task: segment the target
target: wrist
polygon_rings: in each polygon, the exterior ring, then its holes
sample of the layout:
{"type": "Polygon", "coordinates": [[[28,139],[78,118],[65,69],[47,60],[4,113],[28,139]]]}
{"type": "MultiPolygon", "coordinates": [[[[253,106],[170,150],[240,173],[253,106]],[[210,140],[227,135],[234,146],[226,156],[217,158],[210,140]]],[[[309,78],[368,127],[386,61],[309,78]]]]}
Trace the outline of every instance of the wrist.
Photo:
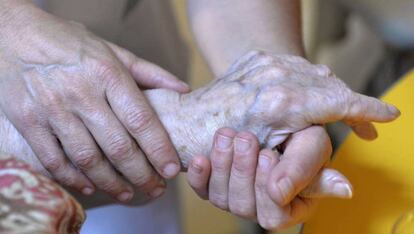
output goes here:
{"type": "Polygon", "coordinates": [[[13,1],[7,0],[0,0],[0,45],[7,45],[28,33],[25,29],[27,29],[32,26],[40,16],[46,13],[40,9],[30,1],[22,0],[13,1]]]}

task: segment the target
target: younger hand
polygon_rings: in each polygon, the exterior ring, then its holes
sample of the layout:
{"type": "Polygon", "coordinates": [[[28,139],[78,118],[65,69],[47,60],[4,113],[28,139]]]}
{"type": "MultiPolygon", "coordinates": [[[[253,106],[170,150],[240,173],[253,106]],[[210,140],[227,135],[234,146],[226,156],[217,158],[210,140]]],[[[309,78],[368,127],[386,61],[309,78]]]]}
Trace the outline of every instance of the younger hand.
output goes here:
{"type": "MultiPolygon", "coordinates": [[[[272,173],[277,166],[288,161],[284,156],[265,148],[259,152],[259,144],[257,138],[249,132],[237,132],[228,128],[222,128],[216,132],[213,148],[210,155],[210,159],[202,155],[194,157],[188,169],[187,178],[190,185],[201,198],[209,200],[215,206],[241,217],[256,221],[265,229],[282,229],[304,221],[309,215],[316,204],[316,197],[334,196],[333,197],[349,198],[353,195],[350,183],[345,177],[335,170],[322,168],[325,163],[316,163],[314,167],[319,173],[310,178],[306,188],[287,205],[281,206],[274,202],[268,192],[269,183],[272,173]]],[[[312,128],[320,129],[322,127],[312,127],[301,132],[309,132],[316,131],[312,128]]],[[[318,152],[330,156],[330,150],[318,152]]],[[[300,164],[293,157],[291,164],[300,164]]],[[[314,157],[321,157],[317,155],[308,159],[316,161],[314,157]]],[[[321,146],[325,145],[322,140],[321,146]]]]}

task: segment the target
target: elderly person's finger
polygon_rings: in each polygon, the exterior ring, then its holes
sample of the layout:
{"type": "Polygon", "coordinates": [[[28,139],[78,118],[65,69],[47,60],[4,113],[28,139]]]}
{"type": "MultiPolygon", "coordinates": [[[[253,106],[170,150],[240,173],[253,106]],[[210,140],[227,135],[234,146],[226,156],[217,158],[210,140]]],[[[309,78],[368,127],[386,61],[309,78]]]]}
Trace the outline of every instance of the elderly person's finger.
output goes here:
{"type": "Polygon", "coordinates": [[[232,163],[229,187],[229,208],[230,212],[244,218],[252,219],[256,217],[256,210],[254,186],[257,162],[257,157],[259,150],[259,143],[255,135],[249,132],[239,132],[235,137],[233,142],[234,146],[233,163],[232,163]]]}
{"type": "Polygon", "coordinates": [[[129,71],[139,86],[143,88],[160,88],[171,89],[181,93],[185,93],[190,91],[190,87],[184,82],[180,80],[175,76],[169,72],[160,67],[155,64],[149,62],[139,58],[129,51],[114,44],[110,42],[106,42],[115,54],[129,71]]]}
{"type": "Polygon", "coordinates": [[[287,205],[295,196],[309,184],[328,160],[332,150],[329,137],[323,127],[319,126],[313,126],[293,134],[286,144],[286,147],[280,161],[272,171],[268,185],[268,192],[274,201],[281,206],[287,205]]]}
{"type": "Polygon", "coordinates": [[[209,185],[209,199],[211,203],[220,208],[224,210],[228,210],[228,195],[229,189],[228,189],[230,177],[231,167],[233,159],[233,140],[236,134],[235,130],[228,128],[222,128],[217,130],[214,138],[213,148],[210,156],[211,162],[211,175],[209,185]]]}
{"type": "Polygon", "coordinates": [[[356,134],[360,137],[367,140],[373,140],[378,136],[374,126],[369,122],[388,122],[394,120],[400,115],[400,111],[396,107],[391,104],[386,103],[378,99],[353,92],[345,92],[342,104],[334,101],[332,103],[328,102],[324,105],[312,105],[309,109],[307,116],[309,116],[309,120],[315,123],[323,124],[334,121],[341,120],[351,127],[356,134]]]}
{"type": "Polygon", "coordinates": [[[379,122],[388,122],[394,119],[400,115],[400,111],[393,105],[384,102],[378,99],[357,93],[353,93],[349,98],[348,103],[347,110],[344,117],[344,121],[359,122],[372,122],[370,121],[379,122]]]}
{"type": "Polygon", "coordinates": [[[347,122],[345,121],[349,127],[351,127],[354,133],[358,135],[361,138],[367,140],[372,140],[376,139],[378,135],[377,131],[375,127],[372,123],[368,122],[356,123],[347,122]]]}
{"type": "Polygon", "coordinates": [[[209,199],[208,198],[208,187],[211,171],[211,164],[209,159],[203,156],[194,156],[189,166],[187,173],[187,180],[189,184],[199,197],[205,200],[209,199]]]}

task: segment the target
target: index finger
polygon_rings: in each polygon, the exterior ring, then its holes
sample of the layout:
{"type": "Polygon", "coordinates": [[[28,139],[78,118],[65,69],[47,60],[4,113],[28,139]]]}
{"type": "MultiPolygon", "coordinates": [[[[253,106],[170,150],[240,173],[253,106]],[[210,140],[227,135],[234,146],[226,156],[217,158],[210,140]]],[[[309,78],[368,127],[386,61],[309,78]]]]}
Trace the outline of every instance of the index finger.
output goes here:
{"type": "Polygon", "coordinates": [[[296,195],[308,185],[327,161],[332,151],[329,137],[322,126],[311,126],[292,135],[290,140],[288,140],[285,150],[279,162],[272,171],[267,184],[267,189],[273,201],[282,206],[287,204],[294,199],[296,195]]]}
{"type": "Polygon", "coordinates": [[[116,116],[137,142],[155,169],[165,178],[172,178],[176,176],[180,170],[180,166],[178,156],[172,143],[167,133],[159,119],[136,84],[130,76],[124,69],[120,68],[120,70],[113,73],[109,79],[109,83],[106,90],[106,95],[109,103],[116,116]]]}

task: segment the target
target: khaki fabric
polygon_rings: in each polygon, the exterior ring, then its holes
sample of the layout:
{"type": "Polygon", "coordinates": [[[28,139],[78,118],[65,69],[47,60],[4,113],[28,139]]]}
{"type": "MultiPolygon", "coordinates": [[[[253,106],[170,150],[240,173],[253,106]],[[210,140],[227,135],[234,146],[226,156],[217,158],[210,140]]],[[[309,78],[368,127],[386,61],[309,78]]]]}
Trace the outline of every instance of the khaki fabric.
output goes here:
{"type": "MultiPolygon", "coordinates": [[[[155,63],[166,69],[179,77],[180,79],[187,80],[188,50],[177,29],[176,21],[170,1],[158,0],[140,0],[134,5],[132,9],[127,10],[127,0],[38,0],[45,10],[63,18],[83,23],[87,28],[99,36],[129,50],[138,56],[155,63]],[[124,12],[128,12],[127,16],[124,12]]],[[[183,7],[185,7],[184,0],[183,7]]]]}

